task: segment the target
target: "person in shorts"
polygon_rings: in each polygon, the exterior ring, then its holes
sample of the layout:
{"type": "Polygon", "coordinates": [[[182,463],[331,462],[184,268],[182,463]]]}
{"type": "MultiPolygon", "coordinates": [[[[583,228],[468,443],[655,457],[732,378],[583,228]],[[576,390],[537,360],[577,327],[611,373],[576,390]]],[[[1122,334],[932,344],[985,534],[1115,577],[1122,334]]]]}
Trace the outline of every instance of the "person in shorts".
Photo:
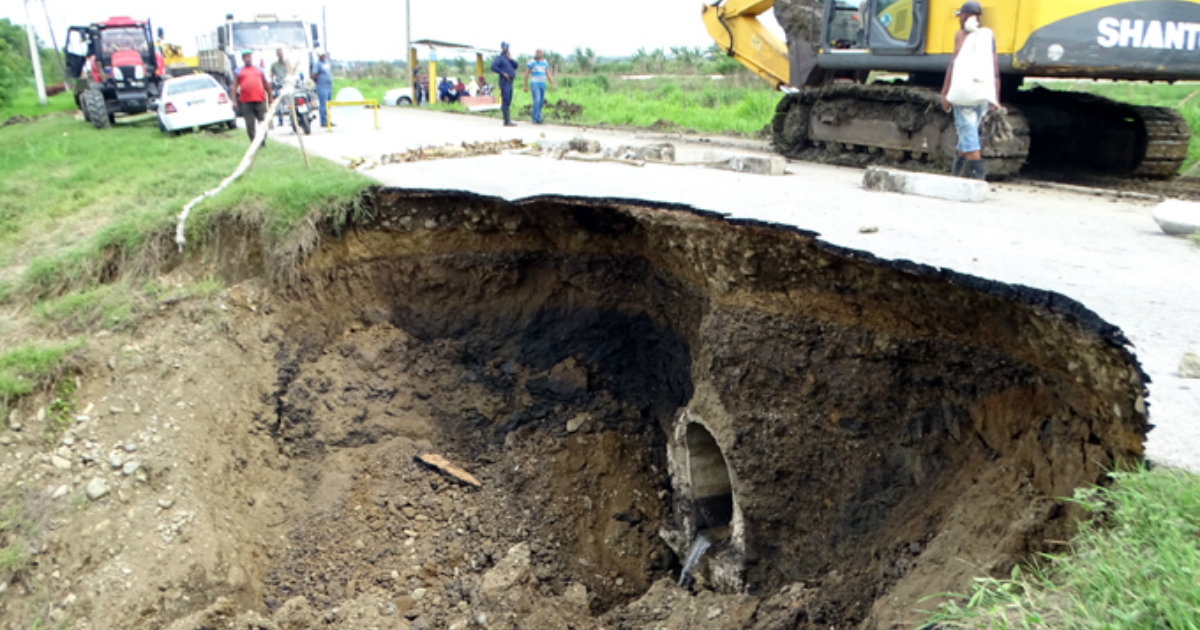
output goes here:
{"type": "Polygon", "coordinates": [[[975,0],[967,0],[956,13],[961,29],[956,32],[954,54],[947,69],[941,93],[941,104],[944,110],[953,112],[958,139],[955,157],[951,166],[951,175],[982,179],[986,176],[985,162],[982,156],[979,129],[984,117],[990,112],[999,108],[1000,98],[999,66],[996,52],[994,35],[990,29],[981,26],[982,6],[975,0]]]}

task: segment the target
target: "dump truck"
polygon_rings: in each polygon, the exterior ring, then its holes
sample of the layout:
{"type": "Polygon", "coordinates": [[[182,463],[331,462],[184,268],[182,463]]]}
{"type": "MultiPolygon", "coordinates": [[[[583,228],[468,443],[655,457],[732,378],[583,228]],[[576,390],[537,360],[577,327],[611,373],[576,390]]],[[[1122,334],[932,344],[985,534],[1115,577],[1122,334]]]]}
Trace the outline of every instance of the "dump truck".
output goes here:
{"type": "Polygon", "coordinates": [[[251,51],[253,63],[266,71],[275,60],[277,48],[282,50],[291,73],[308,76],[321,46],[320,33],[316,24],[306,22],[297,17],[281,17],[275,14],[257,14],[252,19],[238,20],[231,14],[227,14],[224,22],[211,33],[206,35],[199,41],[197,61],[200,69],[216,77],[228,87],[232,86],[236,70],[241,64],[241,53],[247,50],[251,51]]]}
{"type": "MultiPolygon", "coordinates": [[[[790,157],[941,168],[952,162],[956,137],[951,115],[940,108],[940,88],[953,54],[958,0],[719,0],[703,6],[702,16],[710,35],[724,51],[784,93],[770,125],[775,149],[790,157]],[[772,7],[788,38],[783,43],[757,18],[772,7]]],[[[1040,87],[1025,89],[1025,80],[1036,77],[1130,81],[1200,80],[1200,0],[983,0],[983,25],[994,31],[1001,76],[1001,99],[1011,131],[983,147],[989,177],[1013,176],[1025,167],[1132,177],[1168,178],[1176,175],[1187,154],[1191,133],[1182,116],[1170,108],[1135,106],[1094,95],[1040,87]]]]}

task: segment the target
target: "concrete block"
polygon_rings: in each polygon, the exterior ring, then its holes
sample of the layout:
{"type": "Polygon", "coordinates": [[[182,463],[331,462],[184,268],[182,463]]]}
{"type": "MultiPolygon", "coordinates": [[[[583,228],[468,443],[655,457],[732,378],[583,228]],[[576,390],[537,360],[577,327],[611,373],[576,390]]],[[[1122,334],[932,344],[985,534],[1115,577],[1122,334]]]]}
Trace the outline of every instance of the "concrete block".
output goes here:
{"type": "Polygon", "coordinates": [[[864,175],[863,187],[869,190],[900,193],[963,202],[979,202],[986,199],[989,187],[985,181],[924,173],[920,173],[874,167],[869,167],[864,175]]]}
{"type": "Polygon", "coordinates": [[[739,172],[768,175],[784,175],[786,171],[787,161],[783,156],[765,156],[742,154],[729,154],[705,153],[702,161],[710,167],[739,172]]]}

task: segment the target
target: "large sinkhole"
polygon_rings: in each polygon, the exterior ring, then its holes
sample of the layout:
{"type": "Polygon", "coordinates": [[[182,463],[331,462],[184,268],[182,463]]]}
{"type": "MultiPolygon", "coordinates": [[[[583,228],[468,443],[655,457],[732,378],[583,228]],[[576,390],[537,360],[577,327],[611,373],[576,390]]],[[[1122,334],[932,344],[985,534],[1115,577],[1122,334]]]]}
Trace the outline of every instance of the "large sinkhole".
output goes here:
{"type": "Polygon", "coordinates": [[[269,610],[298,595],[327,608],[374,587],[429,609],[433,625],[449,625],[460,612],[474,625],[514,627],[551,623],[538,610],[568,615],[570,600],[603,624],[636,627],[665,623],[645,598],[729,594],[754,603],[726,623],[759,627],[911,624],[920,597],[963,588],[978,571],[1000,572],[1070,529],[1069,512],[1055,498],[1102,478],[1106,467],[1139,457],[1146,427],[1143,377],[1120,332],[1068,298],[835,248],[799,231],[629,200],[538,198],[517,202],[446,192],[382,190],[374,195],[368,219],[324,240],[281,289],[277,385],[257,419],[304,480],[308,498],[294,511],[287,555],[271,562],[262,595],[269,610]],[[424,452],[439,453],[479,477],[481,488],[464,486],[413,462],[424,452]],[[686,589],[674,586],[684,556],[701,531],[717,538],[686,589]]]}

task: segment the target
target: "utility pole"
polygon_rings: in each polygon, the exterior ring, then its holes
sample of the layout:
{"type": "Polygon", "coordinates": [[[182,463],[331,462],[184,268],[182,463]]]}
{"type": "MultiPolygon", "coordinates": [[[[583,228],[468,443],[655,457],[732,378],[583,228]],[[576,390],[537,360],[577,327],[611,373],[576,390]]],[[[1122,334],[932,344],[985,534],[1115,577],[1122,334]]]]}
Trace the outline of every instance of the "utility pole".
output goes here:
{"type": "Polygon", "coordinates": [[[406,44],[404,54],[405,64],[409,75],[411,76],[415,68],[415,65],[412,60],[411,46],[411,19],[410,0],[405,0],[405,18],[406,44]]]}
{"type": "Polygon", "coordinates": [[[34,75],[39,104],[43,106],[47,105],[47,98],[43,81],[39,51],[37,46],[31,17],[29,7],[29,0],[24,0],[24,4],[26,19],[26,31],[34,75]]]}
{"type": "Polygon", "coordinates": [[[54,29],[53,27],[45,0],[42,0],[43,10],[47,27],[50,33],[51,43],[54,50],[54,56],[59,72],[60,78],[65,78],[65,70],[63,65],[62,52],[58,47],[54,29]]]}
{"type": "MultiPolygon", "coordinates": [[[[328,52],[330,49],[328,39],[328,32],[326,18],[326,8],[324,4],[322,6],[322,29],[325,40],[324,49],[328,52]]],[[[329,61],[332,61],[332,57],[330,53],[329,61]]]]}

